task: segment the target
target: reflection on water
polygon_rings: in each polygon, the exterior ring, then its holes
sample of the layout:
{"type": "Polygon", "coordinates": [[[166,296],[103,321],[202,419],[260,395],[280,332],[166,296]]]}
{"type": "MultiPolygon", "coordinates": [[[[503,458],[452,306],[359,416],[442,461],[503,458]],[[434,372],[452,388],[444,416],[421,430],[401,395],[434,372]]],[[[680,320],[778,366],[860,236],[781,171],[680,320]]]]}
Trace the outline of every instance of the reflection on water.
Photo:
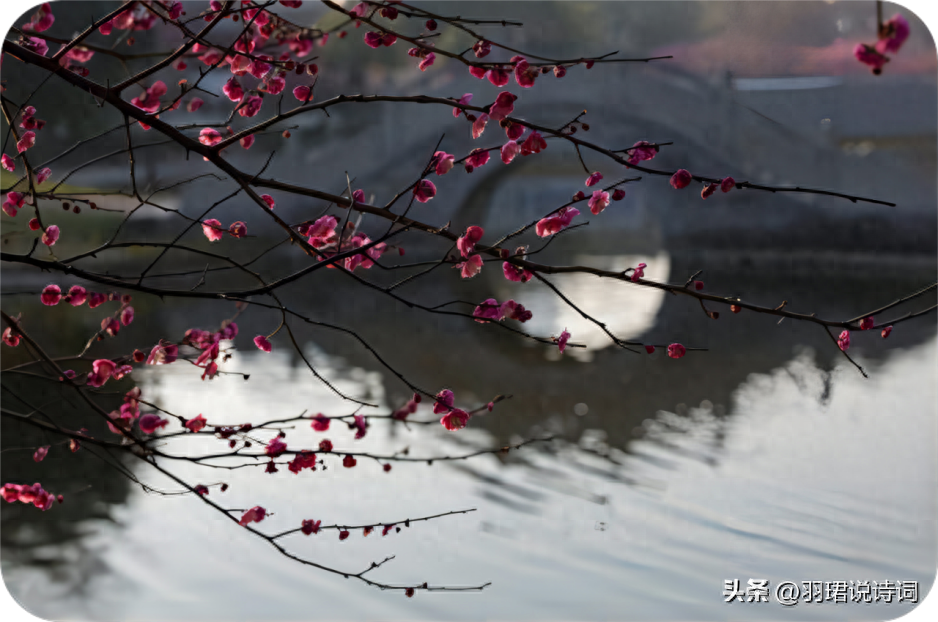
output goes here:
{"type": "MultiPolygon", "coordinates": [[[[359,533],[340,543],[333,532],[311,536],[293,535],[285,542],[293,552],[354,571],[390,554],[397,559],[375,573],[380,580],[459,584],[494,583],[481,594],[420,594],[410,600],[294,564],[189,497],[146,495],[135,488],[114,524],[85,519],[86,541],[110,569],[91,578],[84,597],[64,595],[35,569],[4,567],[4,577],[12,593],[32,612],[48,619],[79,615],[97,619],[304,619],[310,617],[333,619],[575,619],[724,618],[727,614],[722,595],[724,579],[815,580],[916,580],[927,587],[935,568],[936,432],[935,342],[891,353],[868,382],[839,363],[829,374],[818,369],[809,350],[764,373],[752,375],[736,389],[728,415],[708,401],[649,416],[629,444],[615,444],[604,430],[587,428],[576,438],[543,447],[456,463],[395,464],[391,474],[364,460],[353,470],[331,462],[327,471],[266,475],[261,468],[211,472],[179,464],[178,471],[205,483],[230,482],[227,493],[212,489],[212,498],[234,508],[262,504],[274,513],[262,526],[273,531],[291,528],[310,517],[332,522],[386,522],[472,506],[479,511],[366,538],[359,533]]],[[[227,367],[252,374],[248,383],[236,375],[218,378],[209,391],[189,365],[150,369],[138,379],[146,395],[168,410],[192,416],[204,411],[220,425],[316,411],[342,412],[349,407],[276,352],[236,354],[227,367]]],[[[357,445],[380,454],[408,448],[413,456],[454,455],[491,444],[487,421],[512,408],[510,402],[456,435],[434,426],[406,430],[375,424],[357,445]]],[[[311,357],[343,390],[384,402],[381,376],[313,351],[311,357]]],[[[323,435],[302,424],[287,435],[291,446],[310,446],[326,435],[340,448],[355,444],[349,431],[335,427],[323,435]]],[[[812,608],[802,604],[786,614],[797,619],[843,618],[845,606],[812,608]]],[[[778,607],[735,607],[741,617],[778,617],[778,607]]],[[[175,442],[196,452],[217,447],[218,440],[194,437],[175,442]]],[[[175,486],[141,465],[135,472],[153,485],[170,490],[175,486]]],[[[885,608],[851,608],[852,619],[881,619],[885,608]]],[[[907,605],[892,605],[887,615],[902,613],[907,605]]]]}
{"type": "MultiPolygon", "coordinates": [[[[584,312],[605,323],[607,328],[620,339],[629,340],[646,333],[654,324],[665,294],[663,290],[641,288],[620,283],[607,283],[608,287],[597,287],[598,277],[586,274],[561,274],[551,278],[552,283],[584,312]]],[[[545,285],[534,279],[519,295],[507,280],[501,280],[497,291],[497,300],[515,295],[526,308],[539,310],[537,314],[525,325],[533,334],[549,334],[561,327],[575,336],[575,341],[586,345],[586,349],[572,348],[568,351],[574,358],[586,362],[591,361],[595,351],[613,345],[610,339],[596,324],[585,318],[576,310],[562,301],[545,285]]],[[[643,262],[649,266],[645,271],[645,278],[658,281],[666,281],[670,273],[670,260],[668,254],[660,251],[657,255],[578,255],[573,257],[573,265],[587,265],[605,270],[622,271],[643,262]]],[[[559,350],[545,350],[545,355],[555,360],[560,358],[559,350]]]]}

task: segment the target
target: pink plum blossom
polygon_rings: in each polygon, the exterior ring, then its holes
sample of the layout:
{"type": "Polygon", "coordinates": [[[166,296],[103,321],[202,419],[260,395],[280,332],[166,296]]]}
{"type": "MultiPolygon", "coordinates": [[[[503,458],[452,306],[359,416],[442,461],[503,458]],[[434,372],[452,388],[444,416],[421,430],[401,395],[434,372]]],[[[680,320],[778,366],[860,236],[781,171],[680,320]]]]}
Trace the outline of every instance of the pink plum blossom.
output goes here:
{"type": "Polygon", "coordinates": [[[89,308],[93,309],[108,301],[108,296],[105,294],[97,292],[90,293],[88,302],[89,304],[89,308]]]}
{"type": "Polygon", "coordinates": [[[272,351],[272,346],[270,342],[266,337],[262,335],[258,335],[253,340],[257,348],[263,351],[268,353],[272,351]]]}
{"type": "Polygon", "coordinates": [[[16,144],[18,153],[22,153],[34,146],[36,137],[35,132],[31,131],[26,131],[22,136],[16,144]]]}
{"type": "MultiPolygon", "coordinates": [[[[462,105],[469,105],[473,97],[473,93],[465,93],[460,99],[459,97],[458,103],[462,105]]],[[[453,116],[457,117],[464,111],[460,108],[453,107],[453,116]]]]}
{"type": "Polygon", "coordinates": [[[42,290],[40,298],[42,303],[47,306],[54,306],[58,304],[62,298],[60,286],[53,284],[49,284],[42,290]]]}
{"type": "Polygon", "coordinates": [[[472,124],[472,135],[473,139],[479,138],[482,134],[484,130],[489,119],[489,114],[481,113],[472,124]]]}
{"type": "Polygon", "coordinates": [[[280,436],[274,436],[268,443],[265,449],[265,454],[273,458],[279,457],[281,455],[287,450],[287,444],[281,440],[280,436]]]}
{"type": "Polygon", "coordinates": [[[251,134],[240,139],[240,143],[243,149],[249,149],[254,144],[255,140],[255,135],[251,134]]]}
{"type": "Polygon", "coordinates": [[[242,221],[236,221],[230,225],[228,230],[231,235],[236,238],[241,238],[247,235],[246,226],[242,221]]]}
{"type": "Polygon", "coordinates": [[[678,343],[673,343],[668,346],[668,356],[675,359],[678,359],[684,356],[686,352],[686,348],[682,345],[678,343]]]}
{"type": "Polygon", "coordinates": [[[717,190],[718,184],[714,182],[707,184],[702,190],[701,193],[701,198],[706,199],[712,195],[717,190]]]}
{"type": "Polygon", "coordinates": [[[609,205],[610,201],[609,193],[601,190],[598,190],[593,192],[588,204],[591,212],[595,215],[599,214],[609,205]]]}
{"type": "Polygon", "coordinates": [[[554,214],[538,221],[536,228],[536,232],[539,237],[548,237],[555,234],[569,226],[573,218],[580,213],[578,209],[571,207],[564,207],[554,214]]]}
{"type": "Polygon", "coordinates": [[[42,235],[41,238],[42,243],[46,245],[51,247],[56,243],[60,236],[60,231],[58,225],[49,225],[46,229],[42,235]]]}
{"type": "Polygon", "coordinates": [[[560,353],[563,353],[566,347],[568,341],[571,335],[566,329],[564,329],[557,341],[560,353]]]}
{"type": "Polygon", "coordinates": [[[232,102],[240,102],[244,95],[244,90],[235,77],[231,77],[222,88],[223,92],[232,102]]]}
{"type": "Polygon", "coordinates": [[[430,165],[435,169],[436,174],[442,176],[449,172],[454,167],[455,156],[442,151],[438,151],[434,153],[434,155],[430,165]]]}
{"type": "Polygon", "coordinates": [[[28,32],[42,32],[51,27],[55,20],[50,4],[46,2],[40,5],[38,11],[31,16],[31,21],[21,25],[21,30],[28,32]]]}
{"type": "Polygon", "coordinates": [[[153,347],[146,361],[147,365],[157,365],[170,364],[174,362],[178,359],[178,345],[170,343],[164,344],[161,339],[160,343],[153,347]]]}
{"type": "Polygon", "coordinates": [[[130,103],[136,107],[150,114],[157,112],[160,108],[160,98],[167,93],[167,87],[163,81],[157,81],[149,87],[140,95],[132,99],[130,103]]]}
{"type": "Polygon", "coordinates": [[[324,248],[335,244],[338,240],[335,229],[338,224],[337,219],[333,216],[327,215],[319,218],[311,225],[301,226],[297,229],[301,234],[308,237],[308,243],[315,248],[324,248]]]}
{"type": "Polygon", "coordinates": [[[509,80],[509,73],[503,66],[497,66],[485,72],[489,81],[496,87],[502,87],[508,84],[509,80]]]}
{"type": "Polygon", "coordinates": [[[875,46],[876,50],[881,54],[898,52],[902,45],[906,40],[910,33],[910,28],[906,19],[900,14],[895,14],[893,17],[883,24],[883,28],[879,35],[879,40],[875,46]]]}
{"type": "Polygon", "coordinates": [[[884,327],[881,332],[881,336],[883,339],[887,338],[890,334],[892,332],[893,328],[891,325],[887,325],[889,326],[884,327]]]}
{"type": "Polygon", "coordinates": [[[491,43],[488,41],[483,39],[477,41],[472,48],[474,53],[477,58],[482,58],[486,56],[490,53],[491,49],[491,43]]]}
{"type": "Polygon", "coordinates": [[[484,234],[483,228],[474,225],[467,228],[465,234],[456,240],[457,249],[458,249],[464,258],[468,258],[478,241],[479,242],[484,234]]]}
{"type": "Polygon", "coordinates": [[[316,431],[323,432],[328,431],[331,421],[328,417],[324,416],[321,412],[312,418],[311,427],[316,431]]]}
{"type": "Polygon", "coordinates": [[[439,414],[448,412],[454,408],[454,393],[448,389],[444,389],[436,394],[433,409],[434,414],[439,414]]]}
{"type": "Polygon", "coordinates": [[[653,146],[647,141],[637,141],[630,150],[630,155],[627,161],[630,164],[637,164],[642,161],[653,159],[658,153],[654,146],[653,146]]]}
{"type": "Polygon", "coordinates": [[[0,159],[0,165],[6,170],[11,172],[15,172],[15,161],[8,155],[4,153],[0,159]]]}
{"type": "Polygon", "coordinates": [[[848,330],[843,330],[839,336],[837,340],[838,347],[843,351],[845,351],[849,348],[850,344],[850,334],[848,330]]]}
{"type": "Polygon", "coordinates": [[[485,78],[488,72],[484,67],[476,66],[474,65],[469,67],[469,71],[472,76],[480,80],[485,78]]]}
{"type": "Polygon", "coordinates": [[[504,144],[500,150],[501,158],[504,164],[508,164],[512,162],[514,158],[520,154],[521,149],[518,143],[514,140],[510,140],[504,144]]]}
{"type": "Polygon", "coordinates": [[[200,133],[199,141],[204,145],[211,147],[217,144],[223,140],[222,135],[216,130],[212,128],[203,128],[200,133]]]}
{"type": "Polygon", "coordinates": [[[521,137],[524,133],[526,129],[523,125],[516,123],[508,123],[505,127],[506,135],[509,140],[515,141],[521,137]]]}
{"type": "Polygon", "coordinates": [[[871,67],[874,74],[880,74],[884,65],[890,59],[885,56],[874,48],[859,42],[854,49],[854,55],[858,61],[871,67]]]}
{"type": "Polygon", "coordinates": [[[253,522],[261,522],[265,517],[267,513],[264,507],[259,506],[255,506],[245,512],[239,522],[240,525],[245,526],[253,522]]]}
{"type": "Polygon", "coordinates": [[[311,87],[307,85],[299,85],[293,89],[293,94],[296,99],[305,104],[312,99],[313,95],[313,91],[311,87]]]}
{"type": "Polygon", "coordinates": [[[479,148],[477,148],[472,150],[466,160],[467,169],[480,167],[484,165],[489,161],[490,157],[489,151],[479,148]]]}
{"type": "Polygon", "coordinates": [[[494,103],[490,106],[488,114],[490,119],[497,121],[504,119],[514,111],[514,102],[518,99],[516,96],[507,91],[502,91],[497,97],[494,103]]]}
{"type": "Polygon", "coordinates": [[[436,57],[435,53],[429,52],[418,64],[418,68],[422,71],[426,71],[426,69],[433,65],[436,57]]]}
{"type": "Polygon", "coordinates": [[[67,297],[69,303],[73,306],[80,306],[85,303],[88,297],[86,289],[79,285],[74,285],[69,290],[67,297]]]}
{"type": "Polygon", "coordinates": [[[133,307],[128,305],[121,311],[120,316],[120,321],[123,326],[129,326],[133,321],[135,313],[133,307]]]}
{"type": "Polygon", "coordinates": [[[203,429],[206,426],[207,422],[205,418],[201,413],[198,416],[189,420],[185,423],[185,427],[191,431],[191,432],[196,433],[203,429]]]}
{"type": "Polygon", "coordinates": [[[671,176],[670,185],[676,189],[682,189],[688,186],[692,180],[692,176],[686,169],[680,169],[671,176]]]}
{"type": "Polygon", "coordinates": [[[539,132],[535,131],[528,136],[526,140],[521,143],[520,148],[520,155],[525,156],[532,154],[536,154],[547,148],[547,143],[539,132]]]}
{"type": "Polygon", "coordinates": [[[414,189],[414,193],[416,200],[422,203],[426,203],[436,195],[436,186],[430,181],[422,178],[418,183],[414,189]]]}
{"type": "Polygon", "coordinates": [[[480,255],[474,254],[465,261],[455,265],[454,268],[460,269],[461,278],[466,279],[471,278],[479,274],[483,266],[483,261],[480,255]]]}
{"type": "Polygon", "coordinates": [[[634,270],[631,276],[631,280],[636,283],[639,279],[644,278],[644,269],[648,265],[642,261],[634,270]]]}
{"type": "Polygon", "coordinates": [[[598,171],[591,174],[587,179],[585,183],[587,187],[593,186],[603,179],[603,175],[598,171]]]}
{"type": "Polygon", "coordinates": [[[42,446],[37,448],[33,455],[33,460],[36,462],[40,462],[45,459],[51,446],[42,446]]]}
{"type": "Polygon", "coordinates": [[[366,420],[364,416],[359,414],[354,416],[354,421],[353,425],[356,430],[355,439],[359,440],[365,436],[367,431],[367,424],[366,420]]]}
{"type": "Polygon", "coordinates": [[[147,434],[153,434],[157,429],[165,427],[169,423],[168,420],[161,419],[157,414],[146,414],[141,416],[138,422],[141,431],[147,434]]]}
{"type": "Polygon", "coordinates": [[[243,117],[253,117],[258,114],[262,106],[263,100],[259,95],[251,95],[244,99],[243,105],[239,107],[238,114],[243,117]]]}
{"type": "Polygon", "coordinates": [[[52,170],[47,167],[35,171],[36,175],[36,181],[39,185],[43,183],[52,175],[52,170]]]}
{"type": "Polygon", "coordinates": [[[188,112],[194,112],[198,110],[205,103],[201,98],[195,97],[187,104],[186,108],[188,112]]]}
{"type": "Polygon", "coordinates": [[[455,409],[442,417],[440,421],[444,428],[450,431],[455,431],[465,428],[470,417],[468,413],[460,409],[455,409]]]}
{"type": "Polygon", "coordinates": [[[203,233],[210,242],[220,241],[223,237],[224,229],[221,224],[217,219],[208,219],[202,223],[203,233]]]}

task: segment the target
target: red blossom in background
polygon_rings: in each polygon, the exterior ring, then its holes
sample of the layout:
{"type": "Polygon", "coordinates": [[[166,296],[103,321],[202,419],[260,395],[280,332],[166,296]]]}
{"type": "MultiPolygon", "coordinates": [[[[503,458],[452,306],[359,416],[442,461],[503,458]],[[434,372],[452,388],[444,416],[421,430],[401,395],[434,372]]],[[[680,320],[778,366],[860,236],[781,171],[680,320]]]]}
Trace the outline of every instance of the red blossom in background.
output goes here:
{"type": "Polygon", "coordinates": [[[670,180],[670,185],[676,189],[682,189],[687,187],[692,182],[692,176],[686,169],[680,169],[673,174],[670,180]]]}
{"type": "Polygon", "coordinates": [[[51,27],[55,20],[50,3],[42,3],[37,12],[33,14],[30,21],[21,25],[21,30],[28,32],[42,32],[51,27]]]}
{"type": "Polygon", "coordinates": [[[460,270],[461,277],[464,279],[471,278],[479,274],[483,266],[483,261],[480,255],[474,254],[465,261],[457,264],[453,267],[460,270]]]}
{"type": "Polygon", "coordinates": [[[207,422],[205,418],[201,413],[195,418],[189,420],[185,423],[185,427],[194,433],[198,432],[206,426],[207,422]]]}
{"type": "Polygon", "coordinates": [[[900,14],[896,14],[884,24],[879,34],[879,39],[874,47],[880,54],[897,53],[909,36],[910,32],[910,28],[907,20],[900,14]]]}
{"type": "Polygon", "coordinates": [[[147,414],[140,417],[138,424],[141,431],[147,434],[151,434],[155,433],[157,429],[165,427],[169,422],[154,414],[147,414]]]}

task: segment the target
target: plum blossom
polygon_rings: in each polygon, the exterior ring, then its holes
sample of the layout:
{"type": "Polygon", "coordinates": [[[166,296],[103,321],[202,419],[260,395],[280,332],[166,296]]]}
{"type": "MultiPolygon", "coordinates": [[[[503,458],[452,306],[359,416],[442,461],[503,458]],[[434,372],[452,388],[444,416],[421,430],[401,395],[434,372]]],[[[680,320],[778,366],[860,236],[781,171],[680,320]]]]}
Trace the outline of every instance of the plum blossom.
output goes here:
{"type": "Polygon", "coordinates": [[[474,44],[472,49],[474,53],[477,58],[482,58],[486,56],[490,53],[491,49],[491,44],[488,40],[481,39],[474,44]]]}
{"type": "Polygon", "coordinates": [[[232,102],[240,102],[244,95],[244,90],[235,77],[231,77],[222,88],[223,92],[232,102]]]}
{"type": "Polygon", "coordinates": [[[414,188],[414,193],[416,200],[422,203],[426,203],[436,195],[436,186],[430,181],[422,178],[414,188]]]}
{"type": "Polygon", "coordinates": [[[403,406],[392,413],[392,418],[399,420],[406,420],[407,416],[416,412],[418,405],[422,399],[420,395],[416,393],[414,393],[413,397],[403,406]]]}
{"type": "Polygon", "coordinates": [[[849,348],[850,344],[850,334],[848,330],[843,330],[839,336],[837,340],[838,347],[843,351],[845,351],[849,348]]]}
{"type": "Polygon", "coordinates": [[[339,537],[340,541],[342,541],[348,538],[350,534],[351,533],[347,530],[341,530],[339,533],[339,537]]]}
{"type": "Polygon", "coordinates": [[[648,265],[642,261],[633,271],[631,278],[632,282],[637,282],[639,279],[644,278],[644,269],[648,265]]]}
{"type": "Polygon", "coordinates": [[[265,454],[273,458],[279,457],[281,455],[287,450],[287,444],[281,440],[281,436],[274,436],[268,443],[265,449],[265,454]]]}
{"type": "Polygon", "coordinates": [[[490,157],[489,151],[479,148],[474,148],[466,159],[466,168],[469,173],[475,168],[481,167],[489,161],[490,157]]]}
{"type": "Polygon", "coordinates": [[[245,526],[253,522],[261,522],[265,517],[267,513],[264,507],[259,506],[255,506],[245,512],[239,522],[240,525],[245,526]]]}
{"type": "Polygon", "coordinates": [[[120,314],[120,321],[122,325],[126,327],[132,323],[134,318],[135,313],[133,307],[128,305],[129,306],[124,307],[120,314]]]}
{"type": "Polygon", "coordinates": [[[254,144],[255,140],[255,135],[251,134],[240,139],[240,143],[243,149],[249,149],[254,144]]]}
{"type": "Polygon", "coordinates": [[[191,431],[191,432],[196,433],[203,429],[206,426],[207,422],[205,418],[201,413],[198,416],[189,420],[185,423],[185,427],[191,431]]]}
{"type": "Polygon", "coordinates": [[[46,245],[51,247],[56,243],[60,236],[60,231],[58,225],[49,225],[45,230],[41,237],[42,243],[46,245]]]}
{"type": "Polygon", "coordinates": [[[876,50],[881,54],[898,52],[902,45],[906,40],[910,33],[910,28],[907,20],[900,14],[895,14],[893,17],[883,24],[883,28],[879,34],[879,40],[875,46],[876,50]]]}
{"type": "Polygon", "coordinates": [[[11,347],[16,347],[19,345],[21,337],[17,334],[13,333],[12,327],[7,327],[2,334],[2,342],[11,347]]]}
{"type": "Polygon", "coordinates": [[[343,467],[348,468],[352,468],[357,465],[357,460],[351,455],[346,455],[343,459],[343,467]]]}
{"type": "Polygon", "coordinates": [[[382,32],[380,33],[372,31],[365,34],[364,38],[365,44],[374,49],[382,46],[389,47],[395,43],[397,39],[396,35],[392,33],[382,32]]]}
{"type": "Polygon", "coordinates": [[[448,412],[454,408],[454,393],[448,389],[444,389],[436,394],[433,409],[434,414],[440,414],[448,412]]]}
{"type": "Polygon", "coordinates": [[[142,94],[132,99],[130,103],[136,107],[150,114],[157,112],[160,108],[160,98],[167,93],[167,87],[163,81],[157,81],[144,90],[142,94]]]}
{"type": "Polygon", "coordinates": [[[520,138],[524,133],[526,129],[523,125],[516,123],[506,122],[505,129],[507,138],[514,141],[520,138]]]}
{"type": "Polygon", "coordinates": [[[46,2],[40,5],[38,11],[32,16],[30,21],[21,25],[21,30],[28,32],[42,32],[51,27],[55,20],[50,4],[46,2]]]}
{"type": "Polygon", "coordinates": [[[630,155],[627,162],[632,165],[637,164],[642,161],[653,159],[658,153],[657,149],[647,141],[637,141],[630,150],[630,155]]]}
{"type": "Polygon", "coordinates": [[[33,456],[33,460],[36,462],[40,462],[45,459],[51,446],[42,446],[37,448],[33,456]]]}
{"type": "Polygon", "coordinates": [[[53,284],[48,284],[42,291],[40,297],[42,303],[47,306],[54,306],[58,304],[62,298],[60,286],[53,284]]]}
{"type": "Polygon", "coordinates": [[[692,176],[686,169],[680,169],[671,176],[670,185],[676,189],[682,189],[688,186],[692,180],[692,176]]]}
{"type": "Polygon", "coordinates": [[[217,144],[223,140],[222,136],[218,131],[213,128],[203,128],[200,133],[199,141],[204,145],[211,147],[217,144]]]}
{"type": "Polygon", "coordinates": [[[89,303],[89,308],[93,309],[99,306],[108,300],[108,296],[105,294],[97,292],[92,292],[89,296],[88,305],[89,303]]]}
{"type": "Polygon", "coordinates": [[[22,45],[33,52],[45,57],[48,52],[48,44],[43,39],[35,37],[28,37],[23,43],[22,45]]]}
{"type": "Polygon", "coordinates": [[[564,207],[554,214],[538,221],[536,228],[536,232],[539,237],[548,237],[555,234],[569,226],[573,218],[580,213],[579,210],[573,207],[564,207]]]}
{"type": "Polygon", "coordinates": [[[484,233],[483,227],[473,225],[468,227],[465,234],[456,240],[457,249],[458,249],[464,258],[468,258],[475,246],[481,239],[484,233]]]}
{"type": "Polygon", "coordinates": [[[303,235],[308,237],[308,243],[315,248],[321,248],[330,246],[336,244],[338,240],[335,229],[338,224],[338,220],[333,216],[327,215],[319,218],[312,224],[298,227],[298,231],[303,235]]]}
{"type": "Polygon", "coordinates": [[[440,421],[444,428],[451,432],[465,428],[469,420],[470,416],[467,412],[460,409],[454,409],[442,417],[440,421]]]}
{"type": "Polygon", "coordinates": [[[884,65],[890,59],[885,56],[874,48],[862,43],[858,43],[854,49],[854,55],[858,61],[871,67],[874,74],[880,74],[884,65]]]}
{"type": "Polygon", "coordinates": [[[591,174],[587,179],[585,183],[587,187],[593,186],[603,179],[603,175],[598,171],[591,174]]]}
{"type": "Polygon", "coordinates": [[[359,440],[365,436],[367,432],[367,424],[366,420],[364,416],[359,414],[354,416],[353,426],[356,430],[355,439],[359,440]]]}
{"type": "MultiPolygon", "coordinates": [[[[502,266],[505,278],[510,281],[525,283],[533,277],[533,273],[525,268],[518,267],[509,262],[505,261],[502,266]]],[[[514,255],[523,257],[527,249],[524,247],[519,247],[514,255]]]]}
{"type": "Polygon", "coordinates": [[[12,217],[16,216],[19,209],[23,206],[25,198],[21,193],[12,191],[7,194],[2,207],[3,211],[12,217]]]}
{"type": "Polygon", "coordinates": [[[678,343],[673,343],[668,346],[668,356],[675,359],[678,359],[684,356],[686,352],[686,348],[682,345],[678,343]]]}
{"type": "Polygon", "coordinates": [[[547,144],[546,142],[539,132],[535,131],[528,136],[526,140],[521,143],[520,150],[520,155],[525,156],[532,154],[536,154],[547,148],[547,144]]]}
{"type": "Polygon", "coordinates": [[[160,343],[153,347],[146,361],[147,365],[157,365],[170,364],[174,362],[178,359],[178,345],[170,343],[165,344],[160,339],[160,343]]]}
{"type": "Polygon", "coordinates": [[[327,453],[332,452],[333,448],[332,442],[328,439],[325,439],[319,442],[319,451],[327,453]]]}
{"type": "Polygon", "coordinates": [[[315,431],[324,432],[329,429],[331,420],[327,417],[320,413],[312,418],[312,422],[311,426],[315,431]]]}
{"type": "Polygon", "coordinates": [[[558,346],[561,353],[563,353],[566,347],[568,341],[571,335],[566,329],[564,329],[557,341],[558,346]]]}
{"type": "Polygon", "coordinates": [[[873,316],[869,316],[860,320],[859,325],[860,330],[868,330],[872,328],[875,324],[873,316]]]}
{"type": "Polygon", "coordinates": [[[314,534],[319,532],[321,527],[321,520],[302,520],[301,532],[306,535],[314,534]]]}
{"type": "Polygon", "coordinates": [[[161,419],[157,414],[146,414],[141,416],[138,422],[141,431],[147,434],[153,434],[157,429],[165,427],[169,423],[168,420],[161,419]]]}
{"type": "Polygon", "coordinates": [[[242,221],[236,221],[230,225],[228,230],[231,235],[236,238],[241,238],[247,235],[246,226],[242,221]]]}
{"type": "Polygon", "coordinates": [[[35,171],[36,175],[36,181],[39,185],[43,183],[51,176],[52,170],[47,167],[35,171]]]}
{"type": "Polygon", "coordinates": [[[619,188],[614,190],[612,197],[612,201],[619,201],[625,198],[626,194],[626,190],[619,188]]]}
{"type": "Polygon", "coordinates": [[[465,261],[455,265],[454,268],[460,269],[461,278],[466,279],[471,278],[480,273],[483,266],[483,260],[479,254],[474,254],[465,261]]]}
{"type": "Polygon", "coordinates": [[[257,335],[253,341],[257,348],[263,351],[268,353],[272,351],[272,346],[269,340],[263,335],[257,335]]]}
{"type": "Polygon", "coordinates": [[[490,82],[497,87],[502,87],[508,84],[509,80],[509,73],[503,66],[497,66],[488,70],[485,74],[490,82]]]}
{"type": "Polygon", "coordinates": [[[429,52],[418,64],[418,68],[422,71],[426,71],[426,69],[433,65],[435,61],[436,56],[434,52],[429,52]]]}
{"type": "Polygon", "coordinates": [[[508,164],[512,162],[514,158],[520,154],[521,149],[518,143],[514,140],[510,140],[504,144],[500,150],[501,158],[504,164],[508,164]]]}
{"type": "Polygon", "coordinates": [[[259,112],[263,103],[263,99],[258,95],[251,95],[244,100],[243,104],[238,111],[239,115],[243,117],[255,117],[259,112]]]}
{"type": "Polygon", "coordinates": [[[34,146],[36,137],[35,132],[31,131],[26,131],[16,144],[18,153],[22,153],[34,146]]]}
{"type": "Polygon", "coordinates": [[[442,151],[435,152],[431,161],[431,167],[435,169],[436,174],[440,176],[444,175],[450,171],[454,166],[455,156],[442,151]]]}
{"type": "Polygon", "coordinates": [[[608,192],[599,190],[593,192],[588,204],[591,212],[595,215],[599,214],[610,204],[610,197],[608,192]]]}
{"type": "Polygon", "coordinates": [[[889,326],[884,327],[881,332],[881,336],[883,339],[887,338],[890,334],[892,332],[893,328],[891,325],[887,325],[889,326]]]}
{"type": "Polygon", "coordinates": [[[205,103],[200,97],[195,97],[187,104],[186,108],[188,112],[194,112],[198,110],[205,103]]]}
{"type": "Polygon", "coordinates": [[[507,91],[502,91],[497,97],[494,103],[490,106],[488,114],[490,119],[497,121],[504,119],[514,111],[514,103],[518,97],[507,91]]]}
{"type": "Polygon", "coordinates": [[[213,242],[221,240],[225,231],[220,222],[216,219],[208,219],[202,223],[203,233],[210,242],[213,242]]]}
{"type": "MultiPolygon", "coordinates": [[[[459,97],[458,103],[462,105],[469,105],[473,97],[473,93],[465,93],[460,99],[459,97]]],[[[463,111],[461,108],[453,107],[453,116],[458,117],[463,111]]]]}
{"type": "Polygon", "coordinates": [[[553,67],[553,72],[556,78],[563,78],[566,74],[566,68],[561,65],[558,65],[553,67]]]}
{"type": "Polygon", "coordinates": [[[724,178],[720,183],[720,187],[722,192],[727,193],[735,187],[735,181],[733,177],[729,177],[724,178]]]}
{"type": "Polygon", "coordinates": [[[716,190],[719,184],[713,182],[706,185],[701,191],[701,198],[706,199],[712,195],[716,190]]]}
{"type": "Polygon", "coordinates": [[[500,321],[504,319],[514,319],[523,323],[530,319],[534,316],[530,311],[525,309],[522,305],[512,300],[499,304],[495,299],[489,298],[481,303],[473,312],[473,316],[477,318],[477,322],[485,322],[489,320],[493,320],[500,321]]]}
{"type": "Polygon", "coordinates": [[[313,90],[310,86],[306,85],[299,85],[293,89],[293,93],[294,97],[302,103],[306,103],[312,100],[313,96],[313,90]]]}
{"type": "Polygon", "coordinates": [[[489,115],[484,113],[483,113],[473,121],[471,130],[473,139],[479,138],[482,134],[484,130],[489,119],[489,115]]]}
{"type": "Polygon", "coordinates": [[[480,80],[485,78],[488,72],[484,67],[476,66],[474,65],[469,67],[469,71],[472,76],[480,80]]]}
{"type": "Polygon", "coordinates": [[[15,172],[15,161],[8,155],[4,153],[0,159],[0,165],[6,170],[11,172],[15,172]]]}
{"type": "Polygon", "coordinates": [[[116,317],[107,317],[102,320],[101,325],[101,330],[105,332],[108,335],[112,337],[116,336],[120,329],[120,324],[116,317]]]}
{"type": "Polygon", "coordinates": [[[530,88],[534,86],[535,79],[539,75],[537,70],[531,67],[525,58],[520,56],[514,56],[511,61],[516,62],[514,68],[514,73],[516,81],[521,88],[530,88]]]}
{"type": "Polygon", "coordinates": [[[194,493],[204,496],[206,496],[209,494],[209,489],[205,485],[199,484],[192,488],[194,493]]]}
{"type": "MultiPolygon", "coordinates": [[[[40,483],[36,482],[31,486],[8,483],[0,487],[0,496],[6,501],[10,503],[17,501],[24,503],[31,504],[44,511],[50,509],[57,497],[48,492],[43,489],[40,483]]],[[[58,498],[61,503],[61,494],[58,498]]]]}

